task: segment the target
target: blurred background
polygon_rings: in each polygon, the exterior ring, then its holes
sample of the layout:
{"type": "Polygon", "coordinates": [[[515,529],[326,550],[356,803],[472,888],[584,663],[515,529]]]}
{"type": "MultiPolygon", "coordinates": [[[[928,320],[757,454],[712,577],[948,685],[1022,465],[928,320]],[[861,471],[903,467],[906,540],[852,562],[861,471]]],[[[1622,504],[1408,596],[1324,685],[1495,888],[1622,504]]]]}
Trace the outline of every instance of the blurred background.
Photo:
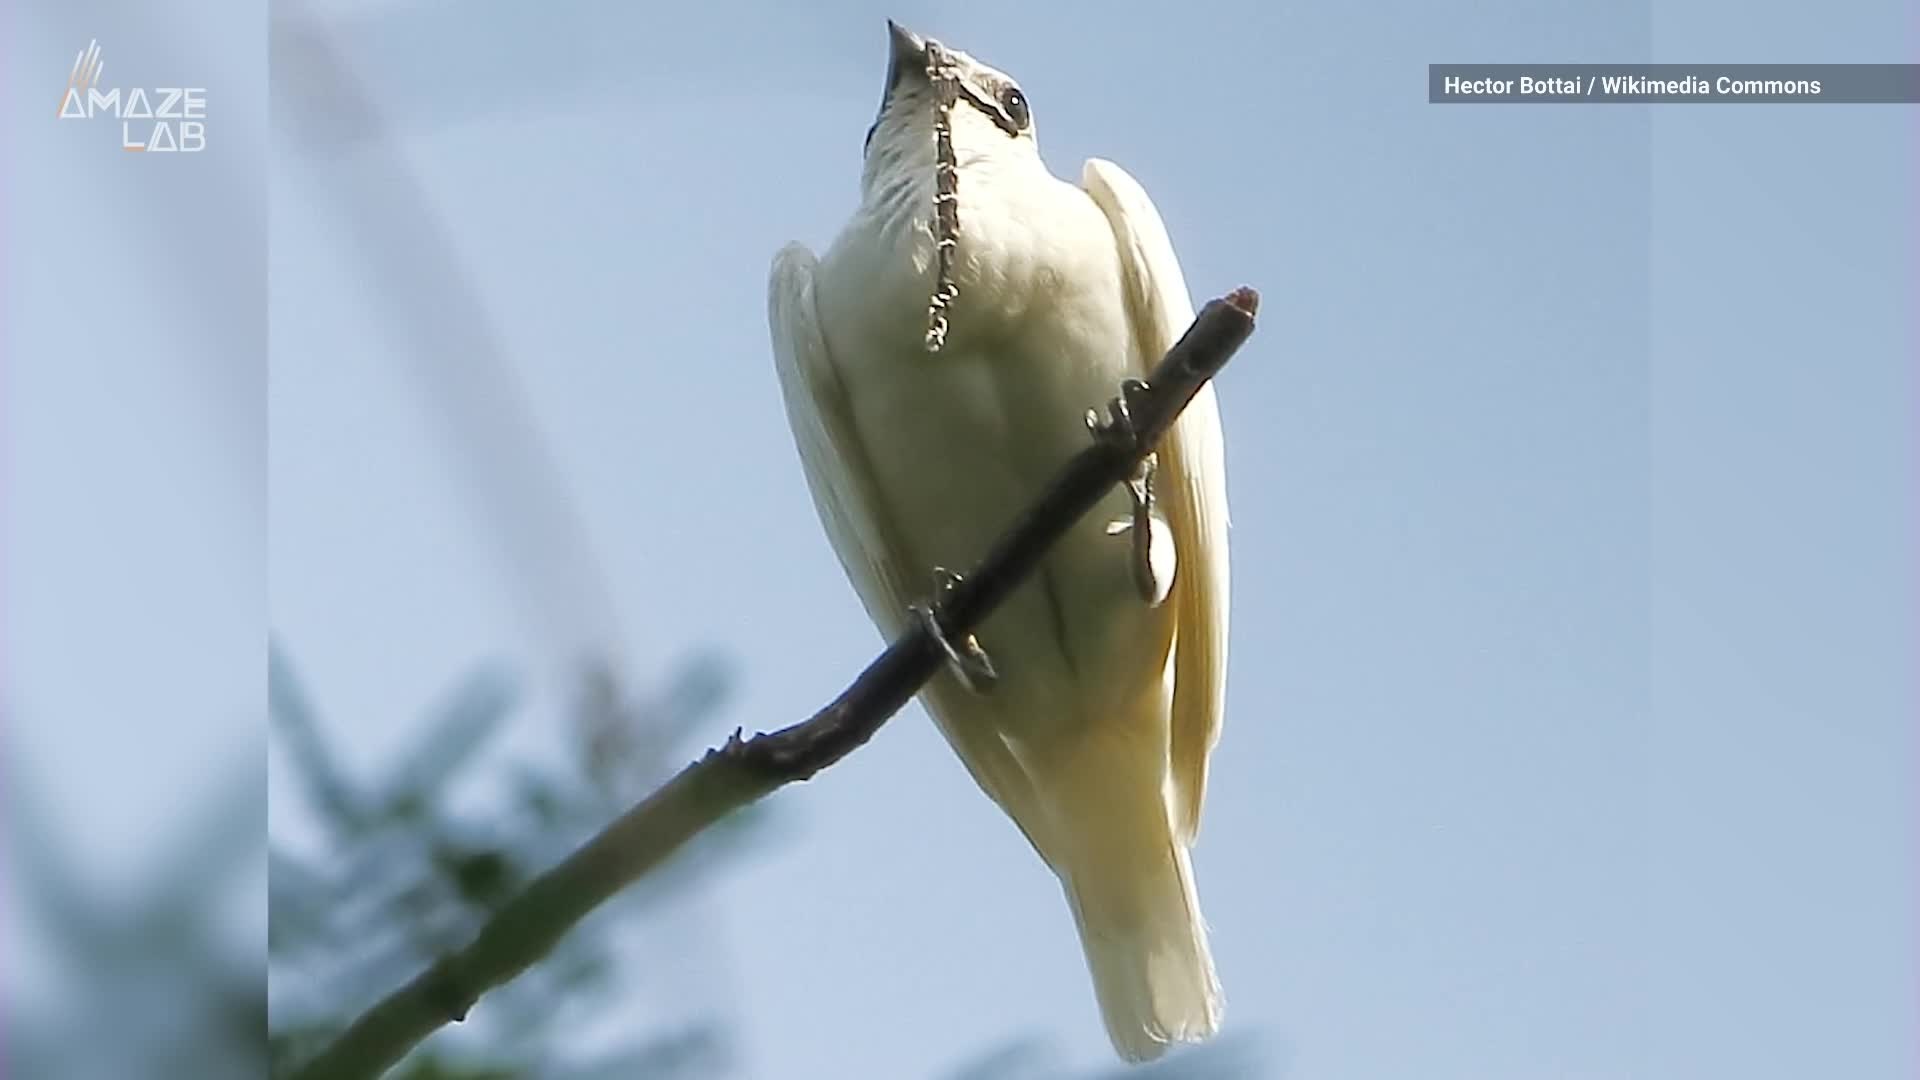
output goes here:
{"type": "MultiPolygon", "coordinates": [[[[1066,177],[1092,154],[1122,163],[1155,198],[1198,300],[1247,282],[1263,291],[1261,330],[1221,381],[1234,520],[1235,619],[1229,714],[1195,863],[1229,1001],[1227,1036],[1136,1077],[1910,1077],[1920,1065],[1916,871],[1914,358],[1919,120],[1911,106],[1428,106],[1428,62],[1920,61],[1920,20],[1902,3],[1327,5],[1221,11],[1063,3],[650,6],[363,0],[169,6],[30,0],[5,6],[0,306],[0,914],[6,1056],[15,1076],[256,1076],[294,1062],[642,792],[728,732],[792,723],[838,691],[879,647],[814,518],[778,398],[763,315],[769,258],[788,239],[824,249],[856,201],[861,139],[880,100],[888,15],[1015,74],[1033,103],[1042,153],[1066,177]],[[205,153],[125,155],[115,121],[54,118],[74,54],[96,39],[107,85],[207,87],[205,153]]],[[[744,814],[591,920],[550,960],[426,1044],[403,1068],[420,1077],[1103,1077],[1116,1073],[1058,887],[913,707],[841,766],[744,814]]]]}

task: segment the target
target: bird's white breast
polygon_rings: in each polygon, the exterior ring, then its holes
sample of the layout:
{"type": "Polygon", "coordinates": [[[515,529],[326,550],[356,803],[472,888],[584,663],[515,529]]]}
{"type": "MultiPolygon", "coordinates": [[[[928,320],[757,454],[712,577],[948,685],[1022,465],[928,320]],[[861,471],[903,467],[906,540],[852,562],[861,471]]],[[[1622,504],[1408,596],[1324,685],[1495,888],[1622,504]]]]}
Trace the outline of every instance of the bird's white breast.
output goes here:
{"type": "MultiPolygon", "coordinates": [[[[1083,191],[1046,175],[1006,177],[983,170],[961,172],[960,237],[947,345],[932,354],[923,345],[934,248],[925,214],[864,212],[856,216],[824,259],[816,287],[823,332],[847,395],[886,516],[907,550],[891,554],[911,580],[938,564],[960,572],[973,564],[1088,439],[1083,413],[1110,400],[1122,379],[1145,370],[1130,322],[1114,236],[1104,215],[1083,191]]],[[[1141,680],[1158,680],[1165,656],[1169,613],[1144,607],[1131,582],[1126,543],[1106,534],[1105,524],[1126,514],[1126,496],[1116,490],[1055,549],[1043,570],[982,630],[981,639],[1004,676],[996,695],[1020,713],[1067,724],[1102,710],[1108,696],[1137,692],[1141,680]]]]}

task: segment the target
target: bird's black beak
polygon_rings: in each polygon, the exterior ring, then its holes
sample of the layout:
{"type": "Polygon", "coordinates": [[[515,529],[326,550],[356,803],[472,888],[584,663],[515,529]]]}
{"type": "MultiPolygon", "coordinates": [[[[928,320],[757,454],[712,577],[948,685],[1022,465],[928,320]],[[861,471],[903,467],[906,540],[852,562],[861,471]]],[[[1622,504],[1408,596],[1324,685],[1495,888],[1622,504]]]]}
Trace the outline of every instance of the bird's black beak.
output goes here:
{"type": "MultiPolygon", "coordinates": [[[[903,80],[926,81],[926,40],[890,19],[887,23],[890,41],[890,54],[880,113],[884,117],[898,87],[903,80]]],[[[865,146],[870,147],[880,121],[879,117],[867,132],[865,146]]]]}
{"type": "Polygon", "coordinates": [[[923,73],[926,65],[926,40],[890,19],[887,24],[890,38],[890,52],[887,81],[890,90],[903,76],[912,73],[923,73]]]}

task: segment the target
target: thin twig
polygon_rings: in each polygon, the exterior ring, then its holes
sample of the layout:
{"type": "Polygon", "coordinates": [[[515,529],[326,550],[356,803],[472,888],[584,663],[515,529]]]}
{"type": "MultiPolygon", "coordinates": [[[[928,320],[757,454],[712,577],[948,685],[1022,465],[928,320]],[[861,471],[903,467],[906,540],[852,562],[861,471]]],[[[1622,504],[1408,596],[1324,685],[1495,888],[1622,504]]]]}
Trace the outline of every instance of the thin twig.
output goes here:
{"type": "MultiPolygon", "coordinates": [[[[833,701],[801,724],[742,740],[739,733],[692,764],[502,906],[465,948],[444,957],[359,1017],[335,1041],[294,1074],[293,1080],[372,1080],[439,1027],[462,1019],[482,994],[519,974],[547,954],[570,928],[612,896],[647,874],[706,828],[788,783],[808,779],[867,742],[938,670],[945,655],[923,622],[914,622],[833,701]]],[[[1127,396],[1134,439],[1096,439],[1066,464],[1045,494],[1006,531],[982,561],[939,601],[935,617],[950,640],[970,634],[1031,574],[1051,547],[1114,486],[1129,478],[1204,383],[1217,373],[1252,332],[1258,295],[1245,287],[1209,303],[1148,378],[1146,389],[1127,396]]]]}

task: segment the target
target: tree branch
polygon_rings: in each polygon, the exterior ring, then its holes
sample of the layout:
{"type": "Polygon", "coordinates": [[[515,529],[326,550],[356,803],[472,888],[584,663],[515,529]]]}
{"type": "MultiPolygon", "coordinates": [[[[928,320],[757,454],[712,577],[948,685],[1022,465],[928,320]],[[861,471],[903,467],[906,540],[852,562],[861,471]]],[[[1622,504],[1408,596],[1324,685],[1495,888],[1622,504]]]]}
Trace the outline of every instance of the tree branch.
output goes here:
{"type": "MultiPolygon", "coordinates": [[[[547,954],[567,931],[607,899],[648,873],[710,825],[790,782],[808,779],[864,744],[937,673],[946,656],[925,625],[916,621],[830,703],[801,724],[742,740],[738,732],[681,772],[503,905],[464,949],[444,957],[371,1008],[294,1075],[293,1080],[372,1080],[439,1027],[462,1018],[483,993],[513,978],[547,954]]],[[[937,621],[950,640],[964,640],[1030,575],[1051,547],[1115,485],[1127,479],[1202,386],[1220,370],[1253,331],[1258,295],[1246,287],[1210,302],[1150,375],[1145,391],[1126,396],[1135,439],[1095,439],[1066,464],[1049,488],[935,607],[937,621]]]]}

